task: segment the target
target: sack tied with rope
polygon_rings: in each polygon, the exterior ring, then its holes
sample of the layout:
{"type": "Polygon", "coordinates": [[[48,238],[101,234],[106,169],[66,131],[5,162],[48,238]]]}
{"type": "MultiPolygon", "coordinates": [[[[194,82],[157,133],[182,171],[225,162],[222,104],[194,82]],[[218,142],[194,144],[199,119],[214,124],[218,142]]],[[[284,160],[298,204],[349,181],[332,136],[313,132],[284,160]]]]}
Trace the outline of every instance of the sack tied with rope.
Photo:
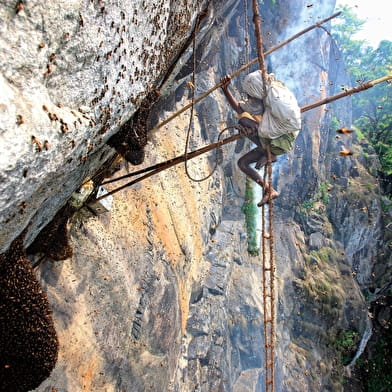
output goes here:
{"type": "Polygon", "coordinates": [[[240,116],[239,123],[248,128],[257,126],[258,135],[263,147],[270,141],[271,151],[274,155],[279,155],[284,154],[291,150],[301,127],[301,112],[294,94],[280,81],[275,78],[274,74],[268,74],[266,89],[267,95],[263,98],[263,84],[261,71],[258,70],[247,75],[244,80],[242,85],[244,90],[250,98],[239,103],[244,112],[240,116]]]}

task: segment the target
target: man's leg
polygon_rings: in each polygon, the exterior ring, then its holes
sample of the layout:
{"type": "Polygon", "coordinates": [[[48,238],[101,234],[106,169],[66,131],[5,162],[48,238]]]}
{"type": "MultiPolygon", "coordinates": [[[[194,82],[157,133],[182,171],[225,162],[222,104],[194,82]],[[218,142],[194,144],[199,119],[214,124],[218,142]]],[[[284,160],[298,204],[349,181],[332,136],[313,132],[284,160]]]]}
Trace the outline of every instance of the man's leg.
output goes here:
{"type": "MultiPolygon", "coordinates": [[[[238,164],[239,168],[248,176],[252,179],[263,188],[263,197],[261,201],[257,205],[260,207],[266,203],[267,203],[270,197],[269,184],[265,184],[262,178],[258,172],[250,166],[253,163],[258,162],[257,166],[261,164],[260,168],[264,166],[267,162],[267,157],[262,149],[259,147],[252,150],[239,159],[238,164]]],[[[271,194],[271,198],[274,199],[280,196],[278,192],[272,188],[271,194]]],[[[276,161],[276,156],[273,154],[271,158],[273,162],[276,161]]]]}
{"type": "Polygon", "coordinates": [[[264,183],[261,177],[258,172],[250,166],[253,163],[258,162],[262,157],[264,152],[259,146],[249,152],[243,156],[238,160],[238,166],[244,173],[258,184],[264,189],[264,183]]]}

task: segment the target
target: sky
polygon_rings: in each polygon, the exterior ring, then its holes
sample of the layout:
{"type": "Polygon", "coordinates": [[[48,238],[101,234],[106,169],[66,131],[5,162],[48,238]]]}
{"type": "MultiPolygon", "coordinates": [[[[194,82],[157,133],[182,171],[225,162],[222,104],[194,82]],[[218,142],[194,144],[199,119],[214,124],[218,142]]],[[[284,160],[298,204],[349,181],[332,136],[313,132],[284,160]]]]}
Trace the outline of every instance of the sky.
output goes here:
{"type": "Polygon", "coordinates": [[[380,41],[383,40],[387,40],[392,41],[392,23],[391,0],[338,0],[336,5],[347,5],[353,8],[354,13],[361,19],[367,19],[361,31],[356,34],[353,38],[366,40],[373,48],[377,48],[380,41]]]}

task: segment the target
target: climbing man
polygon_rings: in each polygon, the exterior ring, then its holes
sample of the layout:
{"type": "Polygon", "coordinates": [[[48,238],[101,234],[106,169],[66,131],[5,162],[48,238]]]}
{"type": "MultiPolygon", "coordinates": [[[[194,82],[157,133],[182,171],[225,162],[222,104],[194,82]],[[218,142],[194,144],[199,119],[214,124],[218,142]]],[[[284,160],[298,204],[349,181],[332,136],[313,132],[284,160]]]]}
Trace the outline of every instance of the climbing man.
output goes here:
{"type": "Polygon", "coordinates": [[[221,79],[221,87],[230,105],[238,114],[240,130],[257,146],[238,160],[238,166],[243,172],[263,188],[263,198],[257,205],[261,208],[270,198],[274,199],[279,196],[278,192],[263,181],[258,171],[267,164],[268,160],[267,148],[270,148],[271,163],[276,161],[278,156],[286,153],[291,150],[301,125],[300,110],[293,94],[286,88],[282,82],[275,80],[273,74],[268,75],[267,86],[267,94],[264,98],[263,84],[261,71],[259,70],[246,75],[242,84],[243,89],[247,95],[247,100],[238,102],[229,89],[231,79],[228,74],[221,79]],[[256,162],[255,169],[250,165],[256,162]]]}

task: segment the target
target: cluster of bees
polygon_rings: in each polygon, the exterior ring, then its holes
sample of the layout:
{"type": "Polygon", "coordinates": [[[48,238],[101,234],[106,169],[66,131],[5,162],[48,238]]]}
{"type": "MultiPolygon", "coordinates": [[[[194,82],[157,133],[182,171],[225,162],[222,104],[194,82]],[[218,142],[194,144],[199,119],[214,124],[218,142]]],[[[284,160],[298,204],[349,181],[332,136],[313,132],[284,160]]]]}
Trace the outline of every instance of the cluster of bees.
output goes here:
{"type": "Polygon", "coordinates": [[[0,255],[1,272],[0,277],[0,322],[2,329],[0,336],[1,357],[0,362],[0,391],[25,391],[37,388],[49,375],[56,363],[59,345],[47,297],[37,279],[27,258],[23,243],[25,231],[18,238],[14,240],[7,252],[0,255]]]}

